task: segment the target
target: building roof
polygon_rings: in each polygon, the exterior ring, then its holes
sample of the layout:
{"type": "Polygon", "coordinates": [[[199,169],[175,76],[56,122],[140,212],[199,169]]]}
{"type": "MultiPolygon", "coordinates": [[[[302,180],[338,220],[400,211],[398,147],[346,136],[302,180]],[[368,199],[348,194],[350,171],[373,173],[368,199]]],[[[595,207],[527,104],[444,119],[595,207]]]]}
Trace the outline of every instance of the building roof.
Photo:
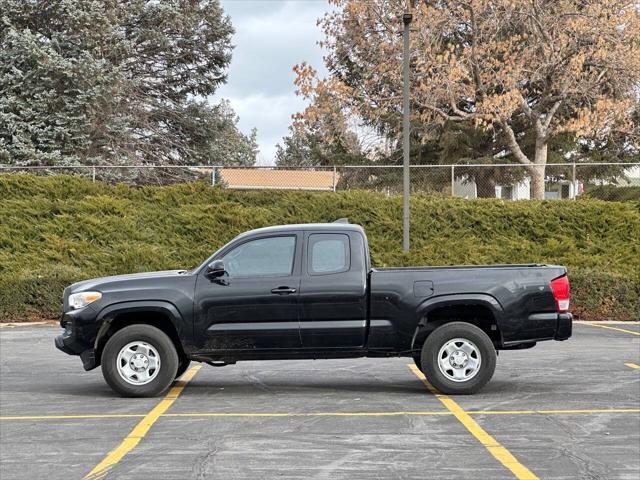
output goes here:
{"type": "Polygon", "coordinates": [[[332,170],[293,170],[261,169],[224,168],[219,170],[220,179],[228,188],[241,189],[290,189],[313,190],[324,190],[331,191],[335,189],[335,185],[339,179],[339,175],[332,170]]]}

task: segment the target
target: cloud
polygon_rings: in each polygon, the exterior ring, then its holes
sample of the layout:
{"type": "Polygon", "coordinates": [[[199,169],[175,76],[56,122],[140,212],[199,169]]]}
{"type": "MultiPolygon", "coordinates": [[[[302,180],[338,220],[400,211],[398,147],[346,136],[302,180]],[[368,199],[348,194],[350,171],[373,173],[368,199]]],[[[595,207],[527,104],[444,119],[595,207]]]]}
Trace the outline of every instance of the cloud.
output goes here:
{"type": "Polygon", "coordinates": [[[304,108],[303,100],[286,92],[280,95],[268,94],[255,94],[237,97],[230,100],[234,109],[240,118],[240,126],[243,131],[249,131],[252,127],[257,127],[260,147],[259,164],[272,164],[275,155],[276,144],[280,142],[283,136],[287,134],[287,130],[291,120],[291,114],[304,108]]]}
{"type": "Polygon", "coordinates": [[[235,47],[227,84],[220,88],[212,100],[217,101],[222,98],[228,99],[240,117],[240,127],[245,133],[255,126],[258,130],[258,140],[260,147],[260,163],[272,163],[276,145],[287,132],[292,114],[304,108],[302,100],[295,95],[293,65],[306,61],[322,72],[322,51],[316,42],[322,38],[322,34],[315,21],[331,8],[324,0],[314,1],[222,0],[222,6],[231,19],[236,31],[233,40],[235,47]]]}

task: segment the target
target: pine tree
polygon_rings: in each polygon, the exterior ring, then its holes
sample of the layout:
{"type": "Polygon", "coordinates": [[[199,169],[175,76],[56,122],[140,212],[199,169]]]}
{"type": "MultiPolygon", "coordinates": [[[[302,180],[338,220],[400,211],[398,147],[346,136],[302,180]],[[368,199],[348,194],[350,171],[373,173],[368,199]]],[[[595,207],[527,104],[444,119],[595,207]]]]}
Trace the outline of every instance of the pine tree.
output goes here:
{"type": "Polygon", "coordinates": [[[0,0],[0,162],[19,165],[138,164],[253,164],[256,152],[255,134],[247,136],[238,131],[236,118],[228,104],[211,105],[203,101],[226,81],[226,70],[230,62],[232,26],[217,0],[124,1],[50,0],[0,0]]]}

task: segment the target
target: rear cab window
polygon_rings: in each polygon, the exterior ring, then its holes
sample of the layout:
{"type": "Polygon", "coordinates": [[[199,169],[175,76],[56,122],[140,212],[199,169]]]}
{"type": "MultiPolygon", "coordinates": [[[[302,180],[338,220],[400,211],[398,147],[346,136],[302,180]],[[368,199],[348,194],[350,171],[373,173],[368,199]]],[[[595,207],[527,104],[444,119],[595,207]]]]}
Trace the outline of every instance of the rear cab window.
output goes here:
{"type": "Polygon", "coordinates": [[[308,249],[307,270],[310,276],[335,274],[349,271],[351,266],[351,255],[350,240],[348,234],[320,233],[308,235],[308,249]]]}

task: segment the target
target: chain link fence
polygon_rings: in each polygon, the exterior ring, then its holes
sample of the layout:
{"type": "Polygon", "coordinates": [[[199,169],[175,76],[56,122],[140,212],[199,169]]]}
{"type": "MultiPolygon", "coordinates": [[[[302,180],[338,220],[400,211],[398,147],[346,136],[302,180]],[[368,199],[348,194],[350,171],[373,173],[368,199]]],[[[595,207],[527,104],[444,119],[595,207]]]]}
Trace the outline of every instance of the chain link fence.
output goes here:
{"type": "MultiPolygon", "coordinates": [[[[640,163],[563,163],[549,164],[542,168],[516,164],[411,165],[410,170],[410,188],[413,193],[421,192],[446,197],[475,198],[498,198],[506,200],[522,200],[532,198],[532,184],[543,182],[545,199],[573,199],[583,195],[610,200],[640,200],[640,163]]],[[[97,181],[135,185],[164,185],[198,181],[233,189],[277,189],[334,191],[358,189],[372,190],[392,195],[402,193],[403,168],[399,165],[383,165],[285,168],[269,166],[239,167],[209,166],[127,166],[102,165],[98,166],[54,166],[40,167],[0,166],[0,173],[14,173],[40,175],[76,175],[85,176],[97,181]]]]}

